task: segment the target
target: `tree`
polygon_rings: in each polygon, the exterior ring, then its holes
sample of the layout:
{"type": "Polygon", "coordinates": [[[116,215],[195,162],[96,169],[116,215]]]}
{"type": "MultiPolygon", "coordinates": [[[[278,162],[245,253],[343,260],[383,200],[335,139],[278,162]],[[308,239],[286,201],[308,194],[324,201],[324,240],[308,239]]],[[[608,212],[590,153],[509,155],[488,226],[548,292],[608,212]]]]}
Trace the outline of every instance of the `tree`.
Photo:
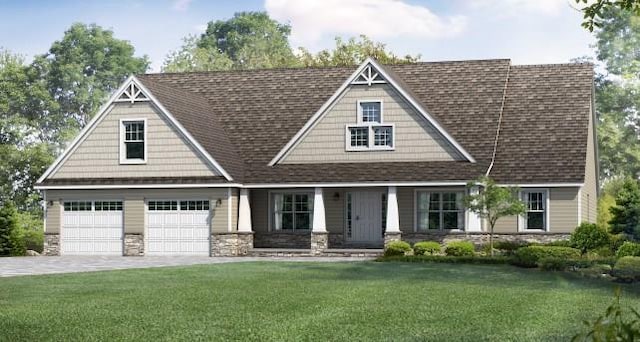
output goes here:
{"type": "Polygon", "coordinates": [[[469,210],[488,222],[489,226],[489,243],[492,257],[494,255],[493,246],[493,237],[495,225],[498,219],[508,216],[519,215],[525,213],[526,207],[524,203],[518,198],[518,189],[513,187],[504,187],[498,186],[490,177],[481,177],[477,180],[467,184],[467,188],[481,187],[483,189],[476,194],[466,195],[463,199],[464,204],[469,210]]]}
{"type": "Polygon", "coordinates": [[[65,119],[65,125],[77,128],[83,127],[97,110],[111,92],[117,88],[128,75],[146,72],[150,63],[146,56],[140,57],[134,57],[134,47],[127,41],[114,38],[112,31],[104,29],[94,24],[88,25],[77,23],[71,26],[64,34],[62,39],[54,42],[47,53],[36,57],[32,66],[45,81],[51,95],[59,105],[60,115],[65,119]]]}
{"type": "Polygon", "coordinates": [[[611,232],[615,234],[624,233],[632,236],[636,239],[640,239],[640,188],[636,179],[626,178],[619,193],[618,194],[615,199],[616,205],[610,209],[612,219],[609,221],[611,232]]]}
{"type": "Polygon", "coordinates": [[[225,54],[221,53],[215,49],[211,49],[198,47],[198,37],[192,35],[183,39],[183,45],[180,50],[171,52],[165,59],[162,69],[163,72],[184,72],[205,71],[230,70],[233,66],[233,61],[225,54]]]}
{"type": "Polygon", "coordinates": [[[8,256],[12,254],[13,248],[13,241],[15,237],[15,232],[17,229],[16,210],[11,202],[4,202],[0,210],[0,256],[8,256]]]}
{"type": "Polygon", "coordinates": [[[414,56],[407,55],[403,57],[399,57],[388,51],[385,44],[373,41],[364,35],[360,35],[358,40],[351,38],[345,42],[340,37],[335,38],[336,47],[332,50],[323,50],[315,54],[310,53],[309,51],[303,48],[299,48],[299,58],[302,65],[308,67],[350,66],[359,64],[368,57],[373,57],[379,62],[384,64],[415,63],[420,59],[420,55],[414,56]]]}
{"type": "Polygon", "coordinates": [[[640,13],[640,0],[575,0],[576,3],[586,5],[585,7],[581,8],[584,14],[584,19],[582,26],[593,32],[594,28],[603,26],[602,20],[607,10],[620,9],[639,15],[640,13]]]}

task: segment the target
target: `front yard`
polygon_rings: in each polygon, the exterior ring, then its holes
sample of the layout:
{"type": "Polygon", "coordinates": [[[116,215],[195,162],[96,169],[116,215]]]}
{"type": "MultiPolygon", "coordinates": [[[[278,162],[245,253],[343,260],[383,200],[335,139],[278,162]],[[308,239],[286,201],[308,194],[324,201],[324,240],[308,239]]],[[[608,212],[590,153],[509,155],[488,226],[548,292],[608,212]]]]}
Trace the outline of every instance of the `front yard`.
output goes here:
{"type": "MultiPolygon", "coordinates": [[[[259,262],[156,269],[114,271],[78,274],[0,278],[0,340],[22,341],[51,340],[381,340],[502,340],[532,341],[567,340],[580,330],[582,320],[597,318],[613,300],[613,286],[610,282],[578,278],[570,274],[541,272],[500,265],[473,265],[386,263],[330,263],[259,262]]],[[[640,309],[640,289],[624,286],[622,302],[640,309]]]]}

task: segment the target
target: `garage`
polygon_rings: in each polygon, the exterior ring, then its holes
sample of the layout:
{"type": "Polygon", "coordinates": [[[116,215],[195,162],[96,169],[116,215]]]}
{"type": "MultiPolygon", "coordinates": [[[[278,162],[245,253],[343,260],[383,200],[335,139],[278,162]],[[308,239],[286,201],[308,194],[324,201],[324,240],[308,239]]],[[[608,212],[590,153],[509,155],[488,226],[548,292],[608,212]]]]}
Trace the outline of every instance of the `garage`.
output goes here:
{"type": "Polygon", "coordinates": [[[63,208],[61,238],[61,254],[66,255],[123,255],[123,218],[122,201],[64,201],[63,208]]]}
{"type": "Polygon", "coordinates": [[[208,256],[210,252],[210,206],[208,200],[148,200],[147,205],[147,242],[146,255],[203,255],[208,256]]]}

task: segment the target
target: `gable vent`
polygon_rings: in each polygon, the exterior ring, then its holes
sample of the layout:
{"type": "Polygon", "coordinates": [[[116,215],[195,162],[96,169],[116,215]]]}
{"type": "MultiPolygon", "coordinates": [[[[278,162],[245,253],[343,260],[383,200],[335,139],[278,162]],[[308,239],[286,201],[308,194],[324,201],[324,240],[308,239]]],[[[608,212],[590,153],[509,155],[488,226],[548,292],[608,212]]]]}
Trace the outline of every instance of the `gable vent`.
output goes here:
{"type": "Polygon", "coordinates": [[[126,86],[122,92],[117,98],[114,102],[129,102],[131,103],[145,101],[149,101],[149,99],[135,83],[136,82],[132,82],[126,86]]]}
{"type": "Polygon", "coordinates": [[[377,84],[386,83],[386,81],[378,71],[369,63],[362,71],[354,80],[351,84],[365,84],[370,86],[373,84],[377,84]]]}

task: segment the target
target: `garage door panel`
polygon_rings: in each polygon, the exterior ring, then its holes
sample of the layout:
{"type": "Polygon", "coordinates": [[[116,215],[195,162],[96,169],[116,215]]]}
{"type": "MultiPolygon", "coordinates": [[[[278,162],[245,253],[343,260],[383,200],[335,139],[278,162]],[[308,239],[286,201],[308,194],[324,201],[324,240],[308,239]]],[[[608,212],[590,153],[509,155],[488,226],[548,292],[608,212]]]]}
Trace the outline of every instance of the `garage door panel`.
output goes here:
{"type": "Polygon", "coordinates": [[[117,201],[111,202],[119,204],[118,209],[100,211],[96,211],[95,202],[89,201],[82,201],[82,211],[76,210],[79,206],[73,202],[65,202],[62,221],[61,240],[61,248],[62,254],[71,255],[122,255],[123,222],[122,207],[121,202],[117,201]]]}
{"type": "Polygon", "coordinates": [[[152,255],[209,255],[210,226],[208,201],[196,200],[185,201],[171,200],[165,201],[149,201],[147,216],[147,254],[152,255]]]}

